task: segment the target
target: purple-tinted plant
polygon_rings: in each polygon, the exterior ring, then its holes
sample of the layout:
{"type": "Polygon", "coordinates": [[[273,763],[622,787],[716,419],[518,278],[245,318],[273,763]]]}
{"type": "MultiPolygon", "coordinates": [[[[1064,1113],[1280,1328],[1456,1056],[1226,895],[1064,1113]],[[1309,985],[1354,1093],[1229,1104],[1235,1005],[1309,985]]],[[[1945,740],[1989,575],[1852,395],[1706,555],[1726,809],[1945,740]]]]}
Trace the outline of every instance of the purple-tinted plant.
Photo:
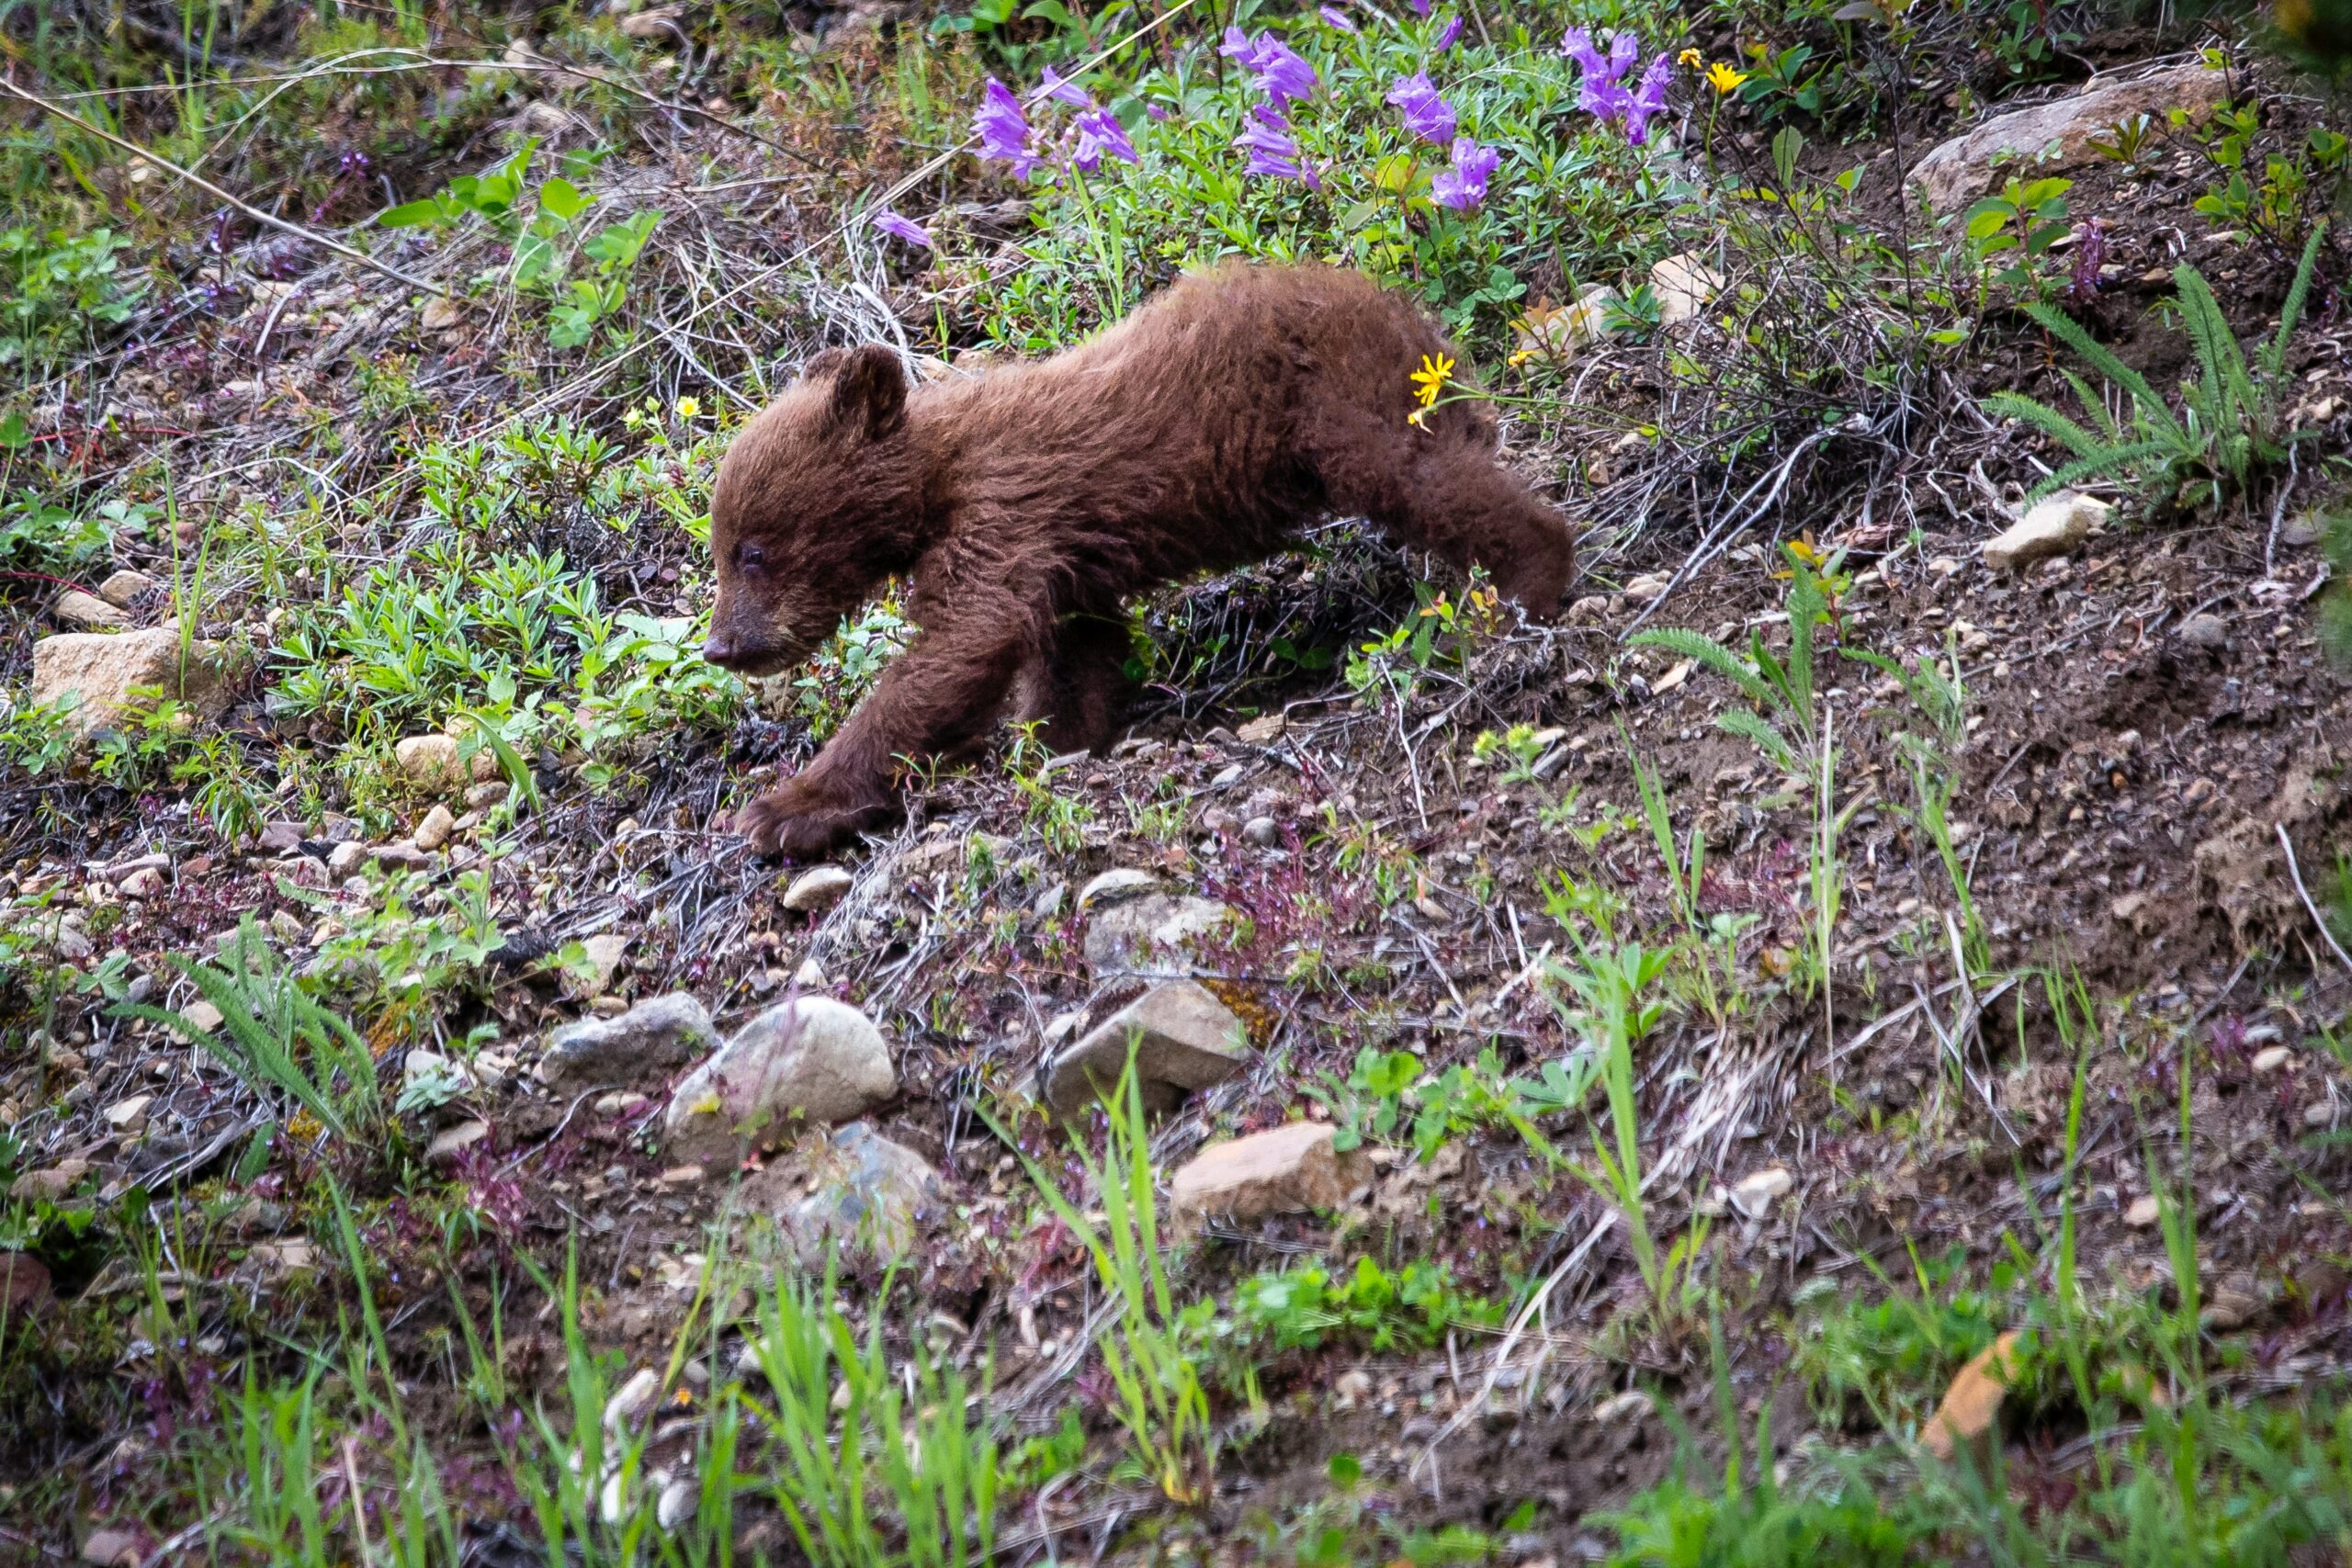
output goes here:
{"type": "Polygon", "coordinates": [[[1319,178],[1302,164],[1299,145],[1290,131],[1288,122],[1277,109],[1257,105],[1250,111],[1250,121],[1233,144],[1249,154],[1245,173],[1254,175],[1298,179],[1319,190],[1319,178]]]}
{"type": "Polygon", "coordinates": [[[1011,164],[1016,177],[1026,178],[1041,161],[1035,149],[1035,136],[1018,98],[1001,81],[991,76],[986,81],[982,105],[974,117],[974,130],[981,144],[980,157],[1011,164]]]}
{"type": "Polygon", "coordinates": [[[2107,259],[2107,244],[2104,219],[2093,218],[2082,231],[2073,257],[2068,295],[2077,302],[2093,299],[2098,291],[2101,270],[2107,259]]]}
{"type": "Polygon", "coordinates": [[[1318,8],[1318,15],[1325,23],[1338,29],[1352,34],[1358,31],[1356,24],[1341,9],[1330,5],[1324,5],[1318,8]]]}
{"type": "Polygon", "coordinates": [[[1486,198],[1488,179],[1499,164],[1499,152],[1465,136],[1453,140],[1450,166],[1432,177],[1430,197],[1439,205],[1459,212],[1475,209],[1486,198]]]}
{"type": "Polygon", "coordinates": [[[877,231],[910,243],[929,249],[935,248],[933,237],[922,226],[886,208],[869,218],[870,225],[877,231]]]}
{"type": "Polygon", "coordinates": [[[1219,52],[1234,60],[1252,74],[1255,85],[1279,108],[1283,103],[1309,98],[1319,83],[1310,63],[1270,32],[1261,31],[1252,39],[1238,27],[1227,27],[1219,52]]]}
{"type": "Polygon", "coordinates": [[[1459,13],[1449,14],[1431,44],[1434,51],[1442,53],[1451,49],[1461,34],[1464,24],[1459,13]]]}
{"type": "Polygon", "coordinates": [[[1041,96],[1057,100],[1081,109],[1093,107],[1093,99],[1076,81],[1062,76],[1052,65],[1046,65],[1042,72],[1039,93],[1041,96]]]}
{"type": "Polygon", "coordinates": [[[1602,56],[1588,30],[1577,28],[1565,35],[1560,52],[1578,65],[1581,76],[1578,107],[1606,123],[1619,127],[1630,145],[1645,145],[1648,121],[1666,108],[1666,90],[1673,66],[1670,55],[1663,51],[1654,58],[1636,85],[1629,87],[1623,80],[1640,53],[1637,39],[1622,29],[1612,33],[1608,55],[1602,56]]]}
{"type": "Polygon", "coordinates": [[[1405,127],[1419,139],[1442,146],[1453,141],[1457,125],[1455,112],[1439,93],[1424,70],[1396,82],[1386,96],[1386,103],[1399,110],[1405,127]]]}
{"type": "Polygon", "coordinates": [[[1095,173],[1105,156],[1132,164],[1139,163],[1139,156],[1125,128],[1109,110],[1091,106],[1074,118],[1077,140],[1070,161],[1081,173],[1095,173]]]}

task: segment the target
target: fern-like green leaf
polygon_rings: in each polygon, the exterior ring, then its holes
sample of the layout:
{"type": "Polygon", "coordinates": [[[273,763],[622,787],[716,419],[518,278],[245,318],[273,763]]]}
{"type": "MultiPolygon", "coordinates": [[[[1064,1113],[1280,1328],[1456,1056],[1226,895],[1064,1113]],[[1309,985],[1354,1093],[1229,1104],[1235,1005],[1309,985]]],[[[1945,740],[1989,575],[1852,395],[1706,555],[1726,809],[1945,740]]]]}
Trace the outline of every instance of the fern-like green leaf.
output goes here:
{"type": "Polygon", "coordinates": [[[2286,352],[2305,305],[2327,225],[2324,220],[2316,224],[2304,247],[2286,299],[2282,304],[2278,330],[2270,341],[2257,353],[2258,372],[2266,382],[2275,381],[2282,372],[2286,352]]]}
{"type": "Polygon", "coordinates": [[[1802,771],[1797,757],[1786,739],[1779,731],[1752,711],[1745,708],[1732,708],[1718,714],[1715,721],[1719,728],[1748,740],[1758,748],[1771,764],[1785,773],[1795,774],[1802,771]]]}
{"type": "Polygon", "coordinates": [[[1721,643],[1688,627],[1650,628],[1637,633],[1628,640],[1632,645],[1659,647],[1680,657],[1691,659],[1704,668],[1731,681],[1749,700],[1762,705],[1774,705],[1777,696],[1754,670],[1721,643]]]}
{"type": "Polygon", "coordinates": [[[2071,318],[2047,305],[2037,302],[2025,307],[2029,315],[2068,346],[2106,378],[2122,388],[2143,411],[2154,411],[2152,416],[2171,420],[2168,405],[2143,376],[2091,336],[2071,318]]]}
{"type": "Polygon", "coordinates": [[[2244,354],[2209,284],[2196,268],[2183,263],[2175,272],[2178,301],[2199,363],[2199,379],[2205,393],[2206,410],[2217,434],[2226,434],[2255,414],[2259,402],[2247,371],[2244,354]]]}
{"type": "Polygon", "coordinates": [[[2056,440],[2081,457],[2109,451],[2111,444],[2052,407],[2024,395],[2007,390],[1986,395],[1984,406],[1996,413],[2019,420],[2056,440]]]}

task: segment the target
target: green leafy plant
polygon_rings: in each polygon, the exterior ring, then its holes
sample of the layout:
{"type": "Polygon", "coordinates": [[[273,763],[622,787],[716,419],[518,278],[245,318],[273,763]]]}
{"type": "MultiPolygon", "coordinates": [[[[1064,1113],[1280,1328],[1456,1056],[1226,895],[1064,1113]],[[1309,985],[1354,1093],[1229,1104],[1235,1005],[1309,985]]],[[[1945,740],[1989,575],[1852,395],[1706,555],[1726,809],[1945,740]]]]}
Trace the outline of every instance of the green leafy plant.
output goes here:
{"type": "Polygon", "coordinates": [[[2016,392],[1996,392],[1986,399],[1987,407],[2025,423],[2064,446],[2075,456],[2035,488],[2034,496],[2095,479],[2127,479],[2165,506],[2202,502],[2214,506],[2248,493],[2262,470],[2283,458],[2292,434],[2281,426],[2286,397],[2285,356],[2307,299],[2325,230],[2321,225],[2306,243],[2273,335],[2258,349],[2251,367],[2202,274],[2184,263],[2174,274],[2181,314],[2195,355],[2196,377],[2183,384],[2183,412],[2177,415],[2147,379],[2063,313],[2044,304],[2028,305],[2029,313],[2098,373],[2131,404],[2128,423],[2109,412],[2108,401],[2076,372],[2064,373],[2094,426],[2088,428],[2042,402],[2016,392]]]}
{"type": "Polygon", "coordinates": [[[1236,1286],[1229,1303],[1234,1320],[1252,1338],[1264,1338],[1278,1349],[1316,1348],[1337,1337],[1377,1352],[1401,1348],[1419,1349],[1441,1342],[1449,1326],[1498,1323],[1503,1312],[1500,1304],[1460,1292],[1446,1264],[1415,1261],[1391,1271],[1369,1257],[1360,1257],[1351,1269],[1333,1270],[1317,1262],[1255,1275],[1236,1286]]]}
{"type": "Polygon", "coordinates": [[[1487,1046],[1474,1062],[1453,1064],[1438,1073],[1425,1073],[1422,1057],[1408,1051],[1384,1051],[1369,1046],[1361,1048],[1345,1080],[1328,1073],[1306,1092],[1331,1110],[1338,1126],[1334,1145],[1343,1151],[1360,1146],[1369,1138],[1387,1142],[1402,1134],[1409,1137],[1417,1157],[1425,1162],[1454,1137],[1491,1126],[1510,1126],[1538,1153],[1551,1157],[1551,1144],[1536,1126],[1536,1120],[1580,1106],[1593,1083],[1594,1066],[1585,1055],[1547,1061],[1535,1075],[1513,1077],[1504,1069],[1498,1051],[1487,1046]]]}
{"type": "Polygon", "coordinates": [[[2001,190],[1969,207],[1962,219],[1964,235],[1991,281],[2041,299],[2047,292],[2056,272],[2050,257],[2054,244],[2068,232],[2066,194],[2073,182],[2055,176],[2022,181],[2013,176],[2006,180],[2001,190]],[[1995,265],[1997,258],[2006,258],[2006,265],[1995,265]]]}
{"type": "MultiPolygon", "coordinates": [[[[1113,1386],[1112,1409],[1128,1436],[1143,1475],[1171,1501],[1187,1506],[1206,1500],[1213,1483],[1216,1444],[1199,1373],[1186,1354],[1159,1241],[1154,1172],[1140,1086],[1131,1055],[1111,1102],[1105,1154],[1099,1162],[1080,1149],[1079,1156],[1100,1202],[1101,1224],[1065,1195],[1051,1175],[1023,1152],[1021,1156],[1031,1180],[1057,1217],[1087,1251],[1100,1283],[1116,1307],[1116,1325],[1095,1343],[1113,1386]]],[[[1017,1149],[1019,1143],[1000,1129],[1000,1136],[1017,1149]]]]}
{"type": "Polygon", "coordinates": [[[958,1372],[933,1360],[918,1338],[903,1363],[886,1350],[878,1312],[862,1341],[838,1309],[838,1280],[829,1271],[820,1286],[800,1276],[761,1284],[752,1355],[774,1398],[760,1413],[779,1453],[772,1492],[807,1560],[824,1568],[977,1568],[993,1559],[1000,1478],[996,1441],[958,1372]]]}
{"type": "Polygon", "coordinates": [[[295,975],[277,960],[260,929],[248,917],[222,949],[218,964],[168,953],[165,960],[223,1015],[219,1032],[208,1031],[183,1013],[140,1003],[125,1003],[117,1010],[126,1016],[167,1025],[219,1059],[257,1093],[276,1092],[311,1114],[339,1139],[367,1137],[382,1122],[383,1109],[373,1056],[345,1020],[305,992],[295,975]]]}
{"type": "Polygon", "coordinates": [[[120,254],[130,247],[130,240],[106,228],[80,235],[21,226],[0,231],[0,364],[45,364],[63,351],[93,347],[100,329],[126,322],[146,291],[145,281],[124,275],[120,254]]]}
{"type": "Polygon", "coordinates": [[[1634,646],[1652,646],[1696,661],[1702,667],[1729,680],[1761,713],[1734,706],[1716,716],[1718,728],[1749,740],[1770,763],[1786,774],[1801,776],[1812,771],[1808,761],[1817,744],[1815,659],[1816,634],[1821,626],[1837,626],[1832,606],[1845,585],[1842,549],[1822,558],[1799,541],[1784,543],[1789,586],[1783,600],[1790,630],[1790,651],[1785,662],[1766,648],[1761,628],[1752,629],[1748,652],[1744,658],[1713,638],[1690,628],[1667,627],[1643,629],[1628,640],[1634,646]]]}

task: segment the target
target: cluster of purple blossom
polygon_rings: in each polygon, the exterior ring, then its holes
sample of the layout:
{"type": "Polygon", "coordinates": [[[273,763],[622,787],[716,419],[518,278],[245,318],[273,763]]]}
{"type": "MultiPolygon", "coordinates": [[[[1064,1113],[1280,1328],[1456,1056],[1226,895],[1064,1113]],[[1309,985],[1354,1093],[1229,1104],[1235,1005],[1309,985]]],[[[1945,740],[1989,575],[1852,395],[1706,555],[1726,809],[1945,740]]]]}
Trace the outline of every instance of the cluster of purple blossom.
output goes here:
{"type": "Polygon", "coordinates": [[[1040,165],[1060,163],[1085,174],[1096,171],[1106,157],[1131,164],[1139,163],[1138,153],[1122,124],[1078,84],[1047,66],[1043,73],[1038,97],[1066,104],[1075,109],[1062,140],[1067,145],[1057,157],[1054,143],[1041,128],[1032,126],[1019,98],[997,78],[989,77],[974,124],[982,157],[1010,163],[1016,176],[1026,178],[1040,165]]]}
{"type": "Polygon", "coordinates": [[[1305,163],[1289,118],[1289,104],[1309,98],[1319,84],[1313,67],[1285,43],[1262,30],[1253,39],[1237,26],[1227,28],[1219,52],[1250,73],[1254,85],[1268,101],[1251,107],[1249,121],[1233,144],[1248,155],[1247,174],[1300,180],[1319,190],[1319,175],[1305,163]]]}
{"type": "Polygon", "coordinates": [[[1397,80],[1386,96],[1387,103],[1397,109],[1406,129],[1421,141],[1450,148],[1450,165],[1431,177],[1430,199],[1451,210],[1467,211],[1480,205],[1487,196],[1488,179],[1499,164],[1499,152],[1457,132],[1458,122],[1456,113],[1423,71],[1397,80]]]}
{"type": "Polygon", "coordinates": [[[1653,59],[1635,85],[1629,88],[1623,80],[1638,56],[1639,43],[1632,33],[1621,29],[1611,35],[1608,55],[1602,56],[1588,30],[1576,28],[1566,34],[1560,52],[1577,63],[1581,73],[1579,107],[1605,122],[1621,128],[1629,145],[1645,145],[1649,119],[1665,111],[1667,89],[1672,67],[1671,56],[1663,51],[1653,59]]]}

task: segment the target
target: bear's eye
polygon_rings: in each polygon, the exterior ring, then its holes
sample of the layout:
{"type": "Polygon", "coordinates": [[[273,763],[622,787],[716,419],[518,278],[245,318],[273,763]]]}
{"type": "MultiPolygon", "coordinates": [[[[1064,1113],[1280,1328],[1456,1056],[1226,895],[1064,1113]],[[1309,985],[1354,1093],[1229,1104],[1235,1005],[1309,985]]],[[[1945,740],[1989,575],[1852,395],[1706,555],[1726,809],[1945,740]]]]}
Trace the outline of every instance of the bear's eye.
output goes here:
{"type": "Polygon", "coordinates": [[[764,550],[758,543],[746,541],[739,544],[736,550],[736,561],[739,568],[754,570],[761,569],[764,563],[764,550]]]}

